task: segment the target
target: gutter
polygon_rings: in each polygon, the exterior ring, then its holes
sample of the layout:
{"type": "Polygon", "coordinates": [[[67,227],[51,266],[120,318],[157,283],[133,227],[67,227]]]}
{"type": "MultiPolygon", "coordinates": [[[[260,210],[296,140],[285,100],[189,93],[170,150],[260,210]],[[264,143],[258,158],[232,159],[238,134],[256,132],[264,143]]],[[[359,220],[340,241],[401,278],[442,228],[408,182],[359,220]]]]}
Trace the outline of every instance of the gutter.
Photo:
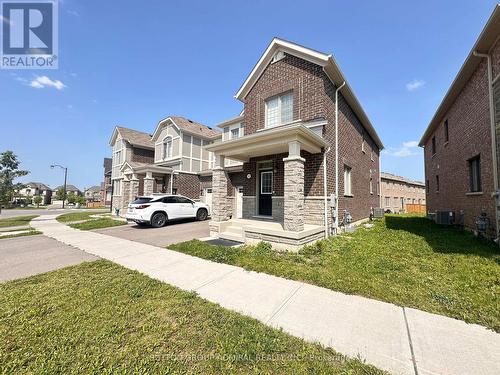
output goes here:
{"type": "Polygon", "coordinates": [[[344,81],[335,91],[335,198],[336,202],[335,203],[335,219],[334,226],[335,234],[339,233],[338,232],[338,226],[339,218],[338,214],[339,196],[339,182],[338,184],[339,176],[339,167],[338,138],[338,92],[345,86],[346,82],[344,81]]]}
{"type": "Polygon", "coordinates": [[[495,203],[495,211],[496,233],[496,237],[498,240],[499,226],[499,221],[497,211],[497,202],[499,197],[498,184],[498,168],[496,150],[496,145],[495,116],[493,96],[493,78],[491,56],[488,54],[480,53],[476,51],[473,51],[473,55],[479,57],[487,59],[488,81],[489,104],[490,114],[491,145],[492,158],[493,166],[493,180],[495,203]]]}

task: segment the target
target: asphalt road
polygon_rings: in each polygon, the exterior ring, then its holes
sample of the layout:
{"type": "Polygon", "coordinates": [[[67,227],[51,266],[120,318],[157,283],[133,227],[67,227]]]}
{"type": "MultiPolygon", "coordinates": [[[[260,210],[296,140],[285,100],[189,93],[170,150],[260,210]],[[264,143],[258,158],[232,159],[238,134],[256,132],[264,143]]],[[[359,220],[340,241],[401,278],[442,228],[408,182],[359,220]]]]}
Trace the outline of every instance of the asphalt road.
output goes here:
{"type": "MultiPolygon", "coordinates": [[[[2,209],[0,215],[0,219],[14,217],[18,216],[39,215],[52,215],[54,214],[81,211],[86,211],[85,209],[26,209],[2,209]]],[[[110,210],[106,209],[101,210],[99,209],[93,209],[88,211],[93,211],[97,213],[100,212],[107,212],[110,210]]]]}
{"type": "Polygon", "coordinates": [[[34,275],[81,263],[85,261],[93,261],[100,258],[42,235],[34,235],[0,240],[0,282],[28,277],[34,275]]]}

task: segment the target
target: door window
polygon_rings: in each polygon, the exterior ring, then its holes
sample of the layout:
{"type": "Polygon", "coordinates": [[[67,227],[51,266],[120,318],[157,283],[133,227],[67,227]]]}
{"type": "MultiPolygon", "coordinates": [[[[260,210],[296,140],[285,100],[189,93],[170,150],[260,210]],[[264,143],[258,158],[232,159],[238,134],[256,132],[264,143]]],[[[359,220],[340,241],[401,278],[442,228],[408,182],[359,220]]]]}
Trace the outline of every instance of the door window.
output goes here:
{"type": "Polygon", "coordinates": [[[271,171],[264,171],[266,172],[261,172],[261,194],[272,194],[272,176],[273,172],[271,171]]]}

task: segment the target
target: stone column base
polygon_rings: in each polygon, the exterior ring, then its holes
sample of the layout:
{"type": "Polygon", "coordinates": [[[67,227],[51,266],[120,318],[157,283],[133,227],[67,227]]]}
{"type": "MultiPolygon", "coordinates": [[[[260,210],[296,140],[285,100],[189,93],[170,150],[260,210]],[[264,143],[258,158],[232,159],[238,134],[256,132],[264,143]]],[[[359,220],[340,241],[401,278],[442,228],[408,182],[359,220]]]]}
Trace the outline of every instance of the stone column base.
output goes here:
{"type": "Polygon", "coordinates": [[[284,164],[284,216],[283,221],[285,230],[290,231],[302,231],[304,228],[304,165],[305,159],[298,156],[283,158],[284,164]]]}

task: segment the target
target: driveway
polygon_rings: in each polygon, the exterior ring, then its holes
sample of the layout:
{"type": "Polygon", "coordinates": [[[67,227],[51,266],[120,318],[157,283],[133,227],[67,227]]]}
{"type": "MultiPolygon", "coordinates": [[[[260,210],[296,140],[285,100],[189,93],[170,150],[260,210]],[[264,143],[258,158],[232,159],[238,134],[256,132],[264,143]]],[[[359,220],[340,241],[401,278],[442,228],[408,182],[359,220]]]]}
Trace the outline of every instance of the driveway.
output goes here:
{"type": "Polygon", "coordinates": [[[92,261],[100,258],[42,235],[35,235],[8,239],[4,239],[0,240],[0,282],[22,278],[38,274],[81,263],[85,261],[92,261]]]}
{"type": "Polygon", "coordinates": [[[122,226],[93,230],[95,232],[147,244],[160,247],[165,247],[171,244],[197,239],[209,236],[209,221],[184,221],[172,222],[161,228],[154,228],[146,226],[139,226],[135,224],[130,224],[122,226]]]}

